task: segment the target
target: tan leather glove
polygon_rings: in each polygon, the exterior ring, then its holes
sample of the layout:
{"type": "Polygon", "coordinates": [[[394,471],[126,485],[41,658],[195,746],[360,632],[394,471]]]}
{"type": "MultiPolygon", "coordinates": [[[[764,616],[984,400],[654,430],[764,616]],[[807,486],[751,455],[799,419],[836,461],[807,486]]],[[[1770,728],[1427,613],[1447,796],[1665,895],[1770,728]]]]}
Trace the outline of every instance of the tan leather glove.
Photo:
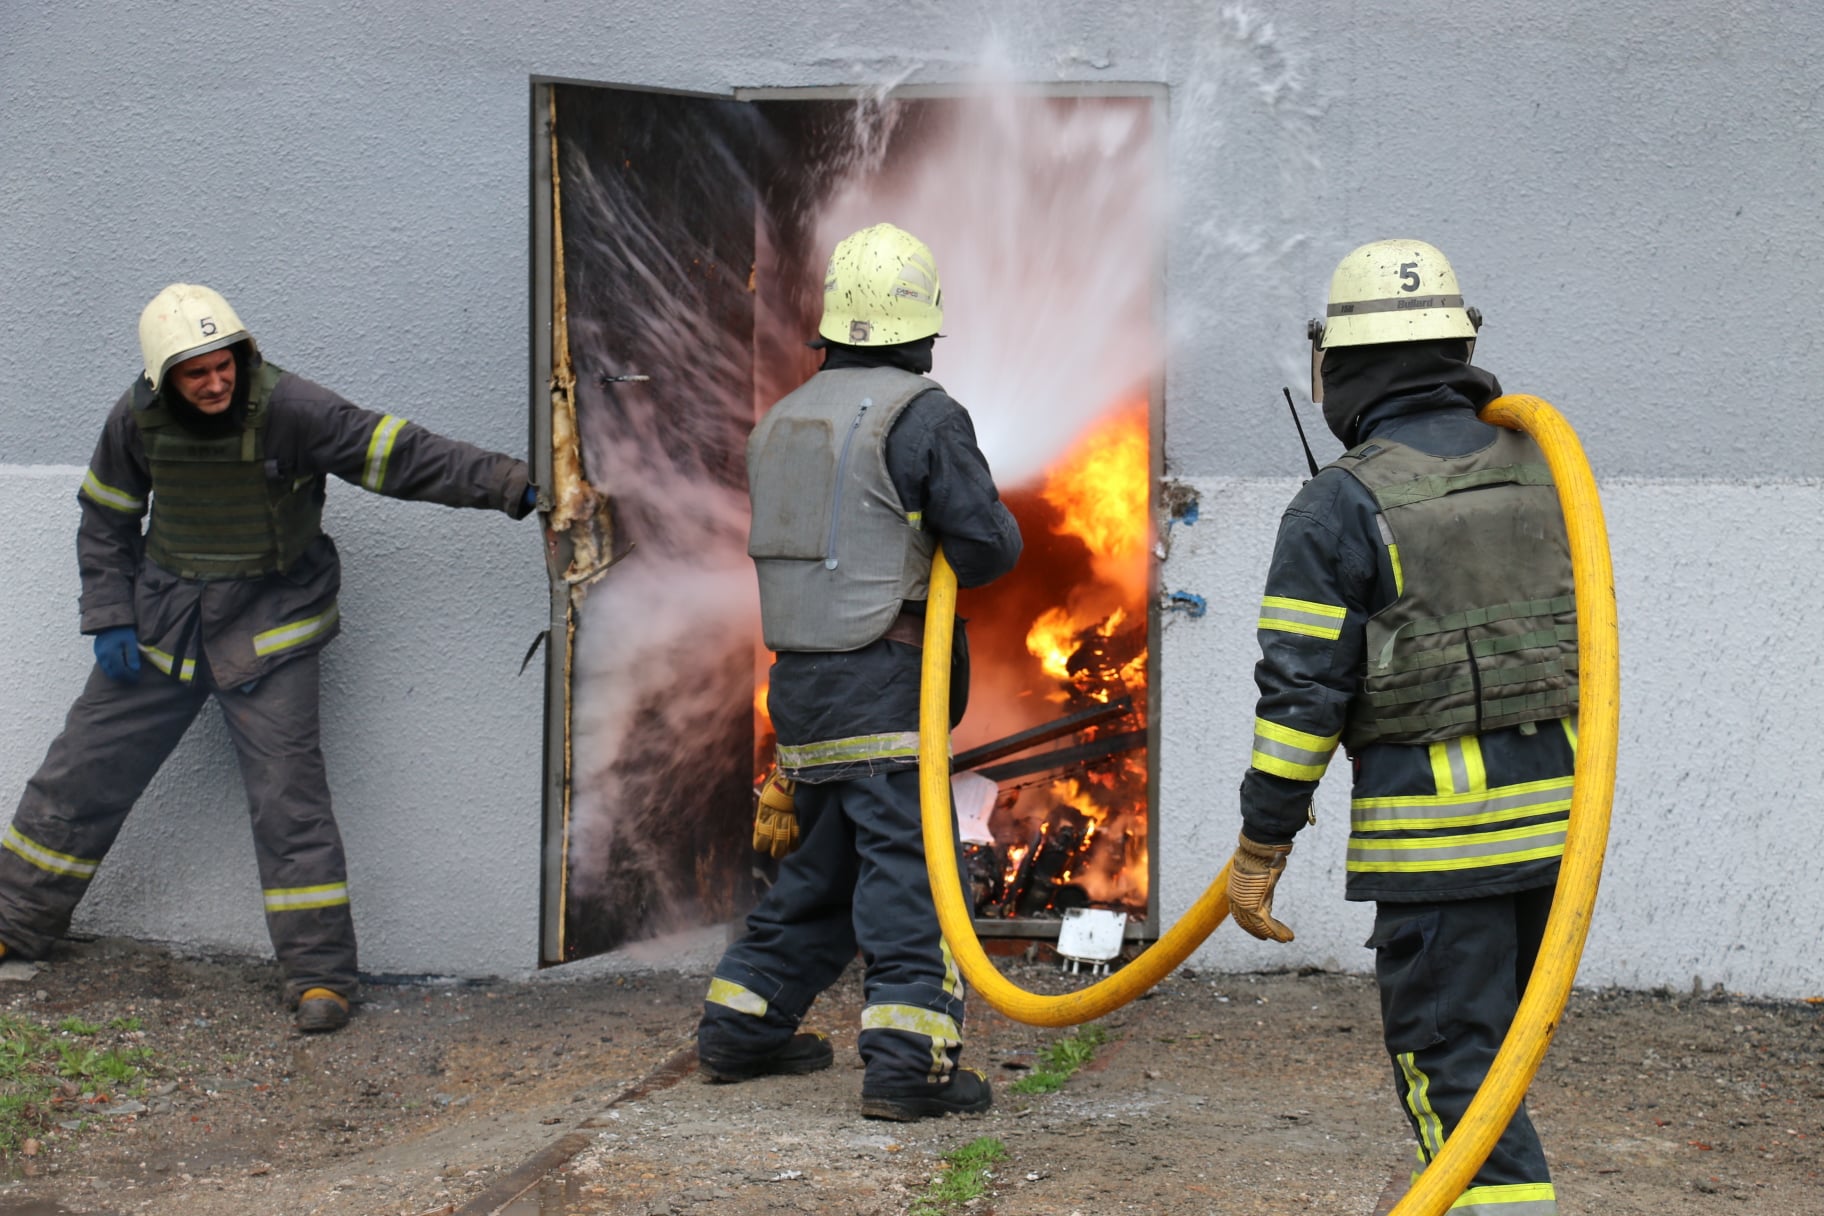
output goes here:
{"type": "Polygon", "coordinates": [[[1231,862],[1228,891],[1231,917],[1238,927],[1256,938],[1290,943],[1295,938],[1292,929],[1272,916],[1273,892],[1292,847],[1292,845],[1259,845],[1242,834],[1231,862]]]}
{"type": "Polygon", "coordinates": [[[759,794],[754,823],[752,844],[755,851],[768,854],[775,859],[782,859],[798,846],[799,830],[795,809],[795,782],[782,776],[775,770],[767,779],[759,794]]]}

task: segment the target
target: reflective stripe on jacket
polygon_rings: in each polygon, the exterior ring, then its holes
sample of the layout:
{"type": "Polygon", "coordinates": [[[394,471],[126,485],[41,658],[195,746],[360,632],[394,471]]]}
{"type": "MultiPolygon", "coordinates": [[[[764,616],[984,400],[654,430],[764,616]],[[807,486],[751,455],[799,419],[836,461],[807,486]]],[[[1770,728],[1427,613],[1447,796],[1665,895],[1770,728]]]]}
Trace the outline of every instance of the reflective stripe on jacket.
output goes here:
{"type": "MultiPolygon", "coordinates": [[[[1251,761],[1240,792],[1245,833],[1264,844],[1288,843],[1306,823],[1316,787],[1344,736],[1352,705],[1362,693],[1370,618],[1400,599],[1404,586],[1396,538],[1383,529],[1379,504],[1361,481],[1332,466],[1307,482],[1283,516],[1256,622],[1261,656],[1254,675],[1259,689],[1251,761]]],[[[1369,743],[1351,753],[1354,794],[1345,892],[1350,899],[1399,901],[1462,898],[1526,889],[1555,881],[1573,761],[1571,734],[1556,723],[1562,709],[1541,721],[1421,744],[1369,743]]],[[[1459,395],[1438,392],[1365,426],[1367,435],[1443,456],[1463,456],[1488,446],[1496,435],[1459,395]]]]}
{"type": "MultiPolygon", "coordinates": [[[[340,561],[331,538],[319,533],[282,573],[202,581],[174,572],[147,558],[142,526],[153,492],[152,474],[138,420],[140,411],[153,404],[153,393],[142,378],[112,407],[77,496],[83,513],[78,537],[82,632],[92,634],[113,626],[133,626],[149,665],[182,678],[195,678],[203,660],[217,686],[239,685],[258,678],[279,664],[321,648],[339,631],[340,561]]],[[[466,507],[486,507],[523,518],[528,473],[524,463],[355,406],[329,390],[291,373],[281,373],[270,391],[262,451],[269,473],[321,506],[329,474],[388,496],[466,507]]]]}

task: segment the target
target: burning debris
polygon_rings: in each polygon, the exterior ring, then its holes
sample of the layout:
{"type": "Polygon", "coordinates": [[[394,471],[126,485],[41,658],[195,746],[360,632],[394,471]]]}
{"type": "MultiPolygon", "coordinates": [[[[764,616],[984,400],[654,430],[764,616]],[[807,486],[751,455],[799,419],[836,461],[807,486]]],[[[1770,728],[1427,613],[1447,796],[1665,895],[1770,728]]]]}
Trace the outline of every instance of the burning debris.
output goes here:
{"type": "Polygon", "coordinates": [[[1131,698],[1125,696],[956,756],[958,813],[963,825],[963,851],[977,919],[1052,919],[1099,904],[1145,917],[1146,897],[1145,768],[1146,730],[1131,698]],[[1068,735],[1076,742],[1024,755],[1019,754],[1068,735]],[[1012,824],[995,831],[996,819],[1012,824]]]}

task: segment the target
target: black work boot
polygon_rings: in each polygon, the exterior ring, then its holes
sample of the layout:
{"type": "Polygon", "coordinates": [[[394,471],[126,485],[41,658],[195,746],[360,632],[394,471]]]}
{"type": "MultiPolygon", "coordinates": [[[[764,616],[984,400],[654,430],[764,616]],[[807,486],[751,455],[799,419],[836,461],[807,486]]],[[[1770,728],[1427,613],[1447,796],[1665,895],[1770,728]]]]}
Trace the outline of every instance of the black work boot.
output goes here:
{"type": "Polygon", "coordinates": [[[972,1069],[956,1069],[942,1085],[925,1084],[914,1087],[901,1086],[873,1090],[864,1084],[860,1113],[867,1118],[906,1122],[952,1114],[967,1114],[985,1112],[992,1104],[991,1085],[982,1074],[972,1069]]]}
{"type": "Polygon", "coordinates": [[[349,1002],[347,998],[327,988],[317,987],[305,991],[300,998],[294,1020],[295,1028],[303,1033],[326,1033],[336,1031],[347,1025],[349,1018],[349,1002]]]}
{"type": "Polygon", "coordinates": [[[765,1056],[741,1059],[699,1055],[699,1069],[709,1081],[718,1083],[737,1082],[772,1075],[802,1075],[828,1068],[833,1060],[833,1050],[826,1036],[820,1032],[806,1032],[796,1033],[783,1047],[765,1056]]]}

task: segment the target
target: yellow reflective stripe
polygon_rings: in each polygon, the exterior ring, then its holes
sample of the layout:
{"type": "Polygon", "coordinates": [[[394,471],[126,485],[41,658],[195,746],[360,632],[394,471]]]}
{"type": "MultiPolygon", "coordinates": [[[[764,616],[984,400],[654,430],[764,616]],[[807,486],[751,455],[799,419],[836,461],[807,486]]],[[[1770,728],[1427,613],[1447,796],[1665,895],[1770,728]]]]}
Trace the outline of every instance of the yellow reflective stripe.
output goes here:
{"type": "Polygon", "coordinates": [[[405,419],[386,414],[376,425],[368,446],[362,483],[364,488],[377,492],[382,489],[388,464],[398,433],[408,423],[405,419]]]}
{"type": "Polygon", "coordinates": [[[917,731],[909,731],[847,738],[800,745],[777,745],[778,762],[784,767],[794,769],[829,764],[916,757],[919,747],[917,731]]]}
{"type": "Polygon", "coordinates": [[[1429,1078],[1416,1064],[1415,1053],[1403,1053],[1398,1056],[1398,1062],[1406,1084],[1406,1104],[1417,1124],[1422,1160],[1429,1162],[1441,1149],[1444,1138],[1440,1118],[1429,1102],[1429,1078]]]}
{"type": "Polygon", "coordinates": [[[0,846],[46,872],[84,879],[92,878],[100,864],[100,859],[85,859],[53,850],[27,837],[14,826],[10,824],[0,839],[0,846]]]}
{"type": "Polygon", "coordinates": [[[1352,798],[1351,807],[1352,828],[1358,832],[1469,827],[1569,810],[1574,779],[1569,776],[1484,790],[1453,794],[1352,798]]]}
{"type": "Polygon", "coordinates": [[[104,483],[90,470],[85,473],[80,492],[94,502],[118,511],[135,515],[143,514],[147,505],[146,500],[104,483]]]}
{"type": "Polygon", "coordinates": [[[265,910],[269,912],[307,910],[349,904],[349,895],[346,881],[295,888],[264,889],[263,893],[265,910]]]}
{"type": "Polygon", "coordinates": [[[1279,596],[1264,596],[1256,627],[1261,630],[1275,630],[1332,640],[1340,637],[1341,623],[1347,613],[1343,607],[1279,596]]]}
{"type": "Polygon", "coordinates": [[[946,994],[954,997],[963,995],[963,981],[947,939],[940,937],[940,948],[945,974],[943,989],[946,994]]]}
{"type": "Polygon", "coordinates": [[[1340,735],[1319,736],[1256,717],[1254,742],[1251,763],[1252,767],[1260,771],[1296,780],[1314,781],[1321,778],[1340,739],[1340,735]]]}
{"type": "Polygon", "coordinates": [[[1576,723],[1573,718],[1567,717],[1560,720],[1562,726],[1574,754],[1576,753],[1578,742],[1578,732],[1576,723]]]}
{"type": "Polygon", "coordinates": [[[1429,756],[1436,793],[1440,795],[1449,795],[1457,793],[1447,748],[1445,740],[1429,744],[1429,756]]]}
{"type": "Polygon", "coordinates": [[[1558,1216],[1554,1185],[1548,1182],[1481,1186],[1469,1188],[1447,1209],[1462,1216],[1558,1216]]]}
{"type": "Polygon", "coordinates": [[[256,656],[264,657],[317,639],[334,626],[339,619],[339,606],[333,605],[326,611],[315,616],[256,634],[252,640],[256,656]]]}
{"type": "MultiPolygon", "coordinates": [[[[160,670],[167,675],[173,674],[174,656],[142,642],[138,649],[160,670]]],[[[194,679],[197,662],[193,659],[185,659],[176,677],[182,682],[187,683],[194,679]]]]}
{"type": "Polygon", "coordinates": [[[906,519],[911,528],[916,531],[922,530],[922,511],[906,512],[906,519]]]}
{"type": "Polygon", "coordinates": [[[1485,792],[1487,788],[1487,774],[1478,736],[1470,735],[1452,741],[1463,761],[1468,780],[1465,792],[1485,792]]]}
{"type": "Polygon", "coordinates": [[[960,1027],[956,1020],[945,1014],[914,1006],[898,1004],[877,1004],[864,1007],[860,1023],[863,1030],[876,1029],[895,1030],[928,1037],[938,1044],[945,1046],[960,1046],[962,1041],[960,1027]]]}
{"type": "Polygon", "coordinates": [[[1396,586],[1396,597],[1403,596],[1403,572],[1399,556],[1398,544],[1389,544],[1387,547],[1396,586]]]}
{"type": "Polygon", "coordinates": [[[706,998],[707,1003],[721,1005],[742,1013],[758,1017],[767,1014],[768,1002],[758,994],[743,986],[719,977],[712,979],[706,998]]]}
{"type": "Polygon", "coordinates": [[[1380,839],[1353,834],[1349,842],[1346,869],[1351,872],[1430,872],[1495,866],[1562,855],[1567,821],[1556,819],[1545,822],[1497,831],[1431,837],[1380,839]]]}

